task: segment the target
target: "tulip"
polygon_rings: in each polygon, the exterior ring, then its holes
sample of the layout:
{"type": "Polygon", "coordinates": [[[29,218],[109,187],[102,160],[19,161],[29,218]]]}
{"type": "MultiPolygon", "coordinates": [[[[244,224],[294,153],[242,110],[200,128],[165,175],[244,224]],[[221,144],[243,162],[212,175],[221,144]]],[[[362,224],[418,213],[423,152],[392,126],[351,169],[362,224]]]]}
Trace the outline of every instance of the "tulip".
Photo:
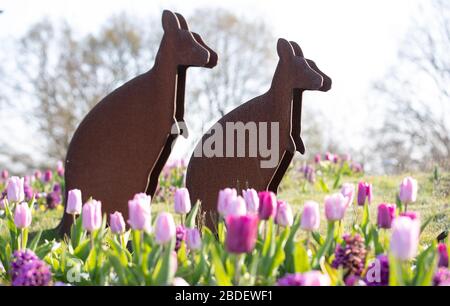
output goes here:
{"type": "Polygon", "coordinates": [[[186,232],[186,242],[188,249],[192,250],[192,251],[200,249],[202,245],[202,241],[201,239],[199,230],[195,228],[191,229],[187,229],[186,232]]]}
{"type": "Polygon", "coordinates": [[[8,181],[7,184],[7,193],[8,201],[12,202],[13,201],[19,202],[23,201],[25,197],[24,190],[24,178],[20,178],[16,176],[12,176],[8,181]]]}
{"type": "Polygon", "coordinates": [[[400,217],[394,219],[392,226],[392,234],[390,244],[390,249],[394,257],[400,260],[406,261],[411,259],[415,257],[417,253],[419,243],[419,239],[420,227],[418,222],[407,217],[400,216],[400,217]]]}
{"type": "Polygon", "coordinates": [[[90,232],[97,230],[101,227],[102,222],[101,203],[102,202],[98,201],[92,199],[85,203],[82,209],[82,224],[84,229],[90,232]]]}
{"type": "Polygon", "coordinates": [[[277,224],[283,227],[288,227],[292,226],[293,222],[293,215],[291,207],[289,204],[283,201],[278,201],[277,206],[277,213],[276,218],[275,220],[277,224]]]}
{"type": "Polygon", "coordinates": [[[320,154],[316,154],[314,159],[315,163],[320,163],[321,161],[321,155],[320,154]]]}
{"type": "Polygon", "coordinates": [[[175,206],[175,213],[183,215],[188,213],[191,209],[191,203],[189,195],[188,189],[184,188],[178,188],[175,192],[174,200],[175,206]]]}
{"type": "Polygon", "coordinates": [[[57,174],[61,177],[65,176],[64,175],[64,166],[62,161],[58,161],[57,164],[57,174]]]}
{"type": "Polygon", "coordinates": [[[343,219],[347,208],[347,204],[348,200],[340,193],[336,193],[336,194],[329,196],[325,197],[325,214],[328,221],[338,221],[343,219]]]}
{"type": "Polygon", "coordinates": [[[242,216],[235,216],[231,215],[226,218],[227,230],[226,242],[225,242],[227,251],[231,253],[241,254],[242,253],[249,253],[254,249],[256,242],[258,231],[258,217],[255,215],[249,215],[242,216]]]}
{"type": "Polygon", "coordinates": [[[14,222],[17,228],[22,229],[28,228],[31,224],[32,218],[32,213],[30,208],[27,203],[23,202],[16,206],[14,214],[14,222]]]}
{"type": "Polygon", "coordinates": [[[144,193],[140,193],[135,195],[133,199],[128,202],[129,218],[128,222],[133,230],[144,230],[147,232],[151,232],[151,207],[150,203],[152,198],[144,193]]]}
{"type": "Polygon", "coordinates": [[[36,170],[34,174],[34,176],[36,180],[40,180],[42,178],[42,174],[41,171],[37,170],[36,170]]]}
{"type": "Polygon", "coordinates": [[[236,189],[226,188],[220,191],[219,190],[218,203],[218,211],[221,216],[224,217],[227,215],[229,202],[230,203],[237,195],[237,193],[236,189]]]}
{"type": "Polygon", "coordinates": [[[302,274],[303,278],[302,286],[329,286],[331,285],[331,281],[328,275],[322,273],[318,271],[310,271],[302,274]]]}
{"type": "Polygon", "coordinates": [[[320,223],[320,219],[319,204],[315,202],[311,201],[307,201],[304,205],[303,212],[301,219],[301,227],[303,230],[310,231],[314,231],[319,229],[320,223]]]}
{"type": "Polygon", "coordinates": [[[359,207],[360,206],[364,206],[366,202],[366,198],[369,205],[370,204],[372,200],[373,193],[372,189],[372,185],[368,183],[364,182],[360,182],[358,185],[358,193],[357,198],[359,207]]]}
{"type": "Polygon", "coordinates": [[[419,213],[412,211],[407,211],[409,212],[404,212],[400,213],[400,216],[405,217],[407,217],[414,221],[418,221],[420,220],[420,216],[419,213]]]}
{"type": "Polygon", "coordinates": [[[346,183],[342,185],[341,190],[341,194],[345,197],[347,198],[347,206],[349,206],[353,203],[355,192],[355,188],[354,184],[348,183],[346,183]]]}
{"type": "Polygon", "coordinates": [[[112,214],[110,214],[110,228],[112,233],[117,234],[121,234],[125,232],[125,222],[123,217],[121,213],[116,211],[112,214]]]}
{"type": "Polygon", "coordinates": [[[325,154],[325,157],[326,161],[330,161],[330,162],[334,160],[334,155],[332,153],[328,152],[325,154]]]}
{"type": "Polygon", "coordinates": [[[81,214],[82,208],[82,198],[81,191],[78,189],[73,189],[68,192],[67,205],[66,209],[66,213],[73,215],[77,215],[81,214]]]}
{"type": "Polygon", "coordinates": [[[5,169],[6,170],[2,170],[1,174],[1,178],[4,180],[8,179],[9,175],[9,172],[5,169]]]}
{"type": "Polygon", "coordinates": [[[238,197],[233,198],[228,205],[227,210],[225,216],[232,215],[246,215],[247,213],[246,203],[244,199],[240,196],[236,196],[238,197]]]}
{"type": "Polygon", "coordinates": [[[410,177],[405,177],[400,185],[399,200],[406,205],[407,205],[416,201],[418,188],[418,184],[416,180],[410,177]]]}
{"type": "Polygon", "coordinates": [[[174,285],[172,286],[190,286],[188,282],[184,279],[180,277],[175,277],[172,284],[174,285]]]}
{"type": "Polygon", "coordinates": [[[242,194],[245,200],[247,208],[247,212],[250,213],[254,214],[258,214],[259,210],[259,197],[257,192],[253,189],[242,190],[242,194]]]}
{"type": "Polygon", "coordinates": [[[175,236],[176,232],[176,228],[175,223],[173,217],[170,213],[163,212],[158,215],[158,216],[155,223],[155,239],[156,243],[162,245],[167,243],[171,241],[175,236]]]}
{"type": "Polygon", "coordinates": [[[393,204],[389,204],[383,203],[378,206],[378,215],[377,219],[378,227],[381,229],[390,229],[392,224],[392,222],[396,215],[396,206],[393,204]]]}
{"type": "Polygon", "coordinates": [[[4,210],[7,202],[6,198],[2,198],[1,200],[0,198],[0,210],[4,210]]]}
{"type": "Polygon", "coordinates": [[[45,170],[44,177],[44,182],[50,182],[52,180],[53,174],[51,170],[47,170],[46,172],[45,170]]]}
{"type": "Polygon", "coordinates": [[[444,243],[440,243],[438,246],[438,251],[439,257],[438,266],[448,268],[449,264],[449,256],[446,245],[444,243]]]}
{"type": "Polygon", "coordinates": [[[262,220],[267,220],[272,217],[275,217],[276,215],[277,202],[276,197],[274,193],[269,191],[262,191],[264,192],[259,192],[258,197],[259,195],[259,218],[262,220]]]}

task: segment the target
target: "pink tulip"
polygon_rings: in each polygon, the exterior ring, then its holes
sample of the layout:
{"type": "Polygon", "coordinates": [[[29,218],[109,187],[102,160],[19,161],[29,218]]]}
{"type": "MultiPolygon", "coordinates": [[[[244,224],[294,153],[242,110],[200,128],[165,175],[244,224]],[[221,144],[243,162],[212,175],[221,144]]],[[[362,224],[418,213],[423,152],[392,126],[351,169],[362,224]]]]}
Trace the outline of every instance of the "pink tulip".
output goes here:
{"type": "Polygon", "coordinates": [[[112,214],[110,214],[110,228],[112,233],[117,234],[121,234],[125,232],[125,222],[123,217],[121,213],[116,211],[112,214]]]}
{"type": "Polygon", "coordinates": [[[237,198],[237,193],[236,189],[226,188],[220,191],[219,190],[218,203],[218,211],[221,216],[224,217],[227,215],[229,202],[230,203],[236,196],[237,198]]]}
{"type": "Polygon", "coordinates": [[[245,200],[247,208],[247,212],[250,213],[254,214],[258,214],[259,208],[259,197],[257,192],[253,189],[242,190],[242,194],[245,200]]]}
{"type": "Polygon", "coordinates": [[[73,215],[77,215],[81,214],[82,208],[82,198],[81,191],[78,189],[73,189],[68,192],[67,205],[66,209],[66,213],[73,215]]]}
{"type": "Polygon", "coordinates": [[[321,155],[320,154],[316,154],[314,159],[315,163],[320,163],[321,161],[321,155]]]}
{"type": "Polygon", "coordinates": [[[150,203],[152,198],[144,193],[140,193],[135,195],[133,199],[128,202],[129,218],[128,222],[133,230],[144,230],[147,232],[151,232],[151,207],[150,203]]]}
{"type": "Polygon", "coordinates": [[[27,203],[23,202],[16,206],[14,214],[14,222],[17,228],[22,229],[27,228],[31,225],[32,219],[32,213],[27,203]]]}
{"type": "Polygon", "coordinates": [[[301,220],[301,227],[303,230],[310,231],[315,231],[319,229],[320,223],[320,219],[319,204],[313,201],[307,201],[304,205],[303,212],[301,220]]]}
{"type": "Polygon", "coordinates": [[[310,271],[302,274],[303,278],[303,281],[302,286],[329,286],[331,285],[331,281],[328,275],[322,273],[318,271],[310,271]]]}
{"type": "Polygon", "coordinates": [[[9,175],[9,172],[5,169],[3,170],[2,170],[1,174],[1,178],[4,180],[8,179],[9,175]]]}
{"type": "Polygon", "coordinates": [[[276,197],[274,193],[269,191],[262,191],[264,192],[259,192],[258,197],[259,195],[259,218],[262,220],[267,220],[272,217],[275,217],[276,215],[277,201],[276,197]]]}
{"type": "Polygon", "coordinates": [[[346,183],[342,185],[341,190],[341,194],[345,197],[347,198],[347,206],[351,206],[353,202],[355,193],[355,185],[350,183],[346,183]]]}
{"type": "Polygon", "coordinates": [[[64,165],[62,161],[58,161],[57,164],[57,174],[61,177],[65,176],[64,175],[64,165]]]}
{"type": "Polygon", "coordinates": [[[360,182],[358,185],[358,194],[357,199],[359,207],[360,206],[364,206],[366,202],[366,198],[369,205],[371,203],[373,195],[372,185],[368,183],[364,182],[360,182]]]}
{"type": "Polygon", "coordinates": [[[334,155],[332,153],[328,152],[325,154],[325,159],[326,161],[330,161],[330,162],[334,161],[334,155]]]}
{"type": "Polygon", "coordinates": [[[46,172],[45,170],[44,177],[44,182],[50,182],[52,180],[53,176],[53,174],[51,170],[47,170],[46,172]]]}
{"type": "Polygon", "coordinates": [[[191,203],[189,195],[188,189],[184,188],[178,188],[175,192],[174,200],[175,206],[175,212],[178,214],[188,214],[191,209],[191,203]]]}
{"type": "Polygon", "coordinates": [[[155,223],[155,242],[158,244],[162,245],[167,243],[171,241],[175,236],[176,232],[176,228],[175,223],[173,217],[170,213],[163,212],[158,215],[158,216],[155,223]]]}
{"type": "Polygon", "coordinates": [[[288,227],[292,226],[293,222],[293,215],[291,206],[287,203],[283,201],[278,201],[277,206],[277,211],[276,220],[275,218],[276,224],[277,224],[283,227],[288,227]]]}
{"type": "Polygon", "coordinates": [[[231,199],[228,205],[227,210],[225,214],[225,217],[230,215],[234,215],[238,216],[247,214],[246,202],[245,201],[241,196],[238,196],[232,199],[231,199]]]}
{"type": "Polygon", "coordinates": [[[19,202],[23,201],[25,197],[24,190],[24,178],[20,178],[16,176],[13,176],[8,180],[7,185],[7,195],[8,201],[13,202],[13,201],[18,202],[19,202]]]}
{"type": "Polygon", "coordinates": [[[190,286],[188,282],[182,278],[180,277],[175,277],[173,281],[173,286],[190,286]]]}
{"type": "Polygon", "coordinates": [[[258,223],[259,221],[257,215],[249,215],[242,216],[235,216],[231,215],[226,218],[227,229],[227,233],[225,245],[228,252],[240,254],[241,253],[249,253],[254,249],[256,242],[258,231],[258,223]]]}
{"type": "Polygon", "coordinates": [[[404,212],[400,213],[400,216],[405,217],[407,217],[414,221],[416,221],[420,222],[420,217],[419,213],[412,211],[407,211],[409,212],[404,212]]]}
{"type": "Polygon", "coordinates": [[[396,206],[393,204],[389,204],[383,203],[378,206],[378,215],[377,219],[378,227],[380,228],[387,229],[391,228],[392,222],[396,215],[396,206]]]}
{"type": "Polygon", "coordinates": [[[394,219],[392,226],[392,234],[390,244],[390,250],[394,257],[400,260],[406,261],[414,258],[417,254],[419,242],[420,227],[419,223],[407,217],[400,216],[400,217],[394,219]]]}
{"type": "Polygon", "coordinates": [[[347,200],[341,193],[337,193],[335,194],[330,196],[326,196],[325,199],[325,214],[328,221],[338,221],[343,219],[347,208],[347,200]]]}
{"type": "Polygon", "coordinates": [[[100,229],[102,222],[101,202],[92,199],[85,203],[82,209],[82,224],[84,229],[90,232],[100,229]]]}
{"type": "Polygon", "coordinates": [[[202,244],[202,242],[199,230],[195,228],[191,229],[187,229],[186,232],[186,242],[188,249],[193,250],[198,250],[201,248],[202,244]]]}
{"type": "Polygon", "coordinates": [[[412,203],[416,201],[418,188],[418,184],[416,180],[410,177],[405,177],[400,185],[399,199],[400,198],[401,203],[407,204],[412,203]]]}
{"type": "Polygon", "coordinates": [[[42,175],[41,171],[37,170],[36,170],[34,174],[34,176],[36,180],[40,180],[42,176],[42,175]]]}

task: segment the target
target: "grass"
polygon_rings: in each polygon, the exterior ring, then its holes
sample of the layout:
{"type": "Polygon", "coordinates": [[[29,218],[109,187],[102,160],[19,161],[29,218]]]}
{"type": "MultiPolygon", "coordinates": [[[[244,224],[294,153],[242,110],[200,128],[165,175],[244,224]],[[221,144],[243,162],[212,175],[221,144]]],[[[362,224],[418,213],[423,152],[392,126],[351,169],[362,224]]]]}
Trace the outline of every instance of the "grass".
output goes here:
{"type": "MultiPolygon", "coordinates": [[[[370,207],[371,221],[376,223],[377,204],[382,202],[395,203],[398,186],[405,176],[411,176],[417,179],[419,183],[418,201],[407,208],[420,213],[422,223],[431,218],[431,221],[422,234],[421,243],[428,243],[435,239],[441,233],[450,228],[450,173],[445,173],[441,175],[439,180],[435,180],[432,173],[406,173],[401,175],[389,176],[343,176],[340,183],[348,182],[357,184],[361,179],[373,184],[374,194],[374,200],[370,207]]],[[[321,204],[322,216],[323,214],[323,201],[325,196],[331,193],[338,192],[339,188],[325,192],[318,182],[313,185],[307,182],[302,178],[302,174],[294,169],[298,168],[293,166],[286,175],[280,187],[278,197],[291,204],[295,213],[300,212],[305,201],[314,200],[321,204]]],[[[38,210],[34,212],[31,232],[47,230],[43,237],[49,238],[53,237],[51,229],[57,226],[63,213],[63,209],[61,205],[55,210],[38,210]]],[[[345,223],[347,231],[356,218],[361,218],[363,209],[354,205],[347,213],[345,223]]],[[[161,210],[172,211],[172,205],[171,198],[166,202],[153,203],[153,209],[154,215],[161,210]]],[[[7,231],[3,221],[0,221],[0,234],[4,235],[7,231]]],[[[335,179],[330,177],[324,181],[331,187],[335,179]]],[[[321,232],[325,234],[326,222],[322,219],[321,232]]],[[[124,210],[127,207],[124,202],[124,210]]]]}

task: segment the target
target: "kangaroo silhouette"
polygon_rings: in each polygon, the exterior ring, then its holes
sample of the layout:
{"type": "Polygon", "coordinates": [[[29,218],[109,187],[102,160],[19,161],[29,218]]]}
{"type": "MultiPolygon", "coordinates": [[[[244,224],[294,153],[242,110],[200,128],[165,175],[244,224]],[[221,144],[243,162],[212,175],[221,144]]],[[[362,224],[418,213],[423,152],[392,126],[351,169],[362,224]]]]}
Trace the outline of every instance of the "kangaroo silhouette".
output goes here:
{"type": "MultiPolygon", "coordinates": [[[[187,129],[184,123],[184,98],[186,71],[190,66],[213,68],[217,62],[217,54],[205,44],[199,35],[189,31],[187,24],[182,15],[164,9],[162,16],[163,35],[153,68],[147,72],[129,81],[109,94],[92,109],[81,122],[74,134],[69,146],[65,162],[66,200],[68,190],[76,188],[82,191],[84,202],[90,197],[102,201],[104,212],[121,211],[126,219],[128,217],[127,204],[135,193],[144,192],[153,196],[157,186],[159,175],[170,154],[174,142],[179,135],[187,136],[187,129]]],[[[61,234],[70,232],[72,217],[65,213],[58,228],[61,234]]]]}
{"type": "Polygon", "coordinates": [[[227,187],[248,188],[253,188],[257,190],[267,190],[276,185],[270,183],[275,179],[282,177],[281,171],[288,158],[283,157],[289,152],[292,156],[298,148],[304,152],[303,142],[300,137],[300,125],[293,126],[293,99],[297,94],[297,90],[318,90],[323,87],[323,77],[311,67],[305,58],[295,55],[293,46],[286,39],[278,39],[277,50],[279,61],[275,71],[270,89],[265,93],[241,105],[220,119],[202,138],[197,145],[187,167],[186,186],[189,189],[192,201],[200,200],[205,211],[209,212],[209,216],[205,220],[208,227],[214,229],[216,218],[216,203],[219,190],[227,187]],[[251,147],[256,145],[248,143],[259,137],[260,145],[262,141],[268,146],[276,146],[275,152],[278,157],[272,167],[263,167],[262,162],[268,158],[258,150],[257,154],[250,156],[251,147]],[[244,127],[245,139],[240,141],[233,131],[231,141],[226,135],[229,131],[229,126],[238,124],[244,127]],[[245,152],[245,148],[249,148],[248,156],[237,156],[236,149],[245,152]],[[268,134],[264,135],[264,129],[273,123],[278,124],[278,130],[272,125],[268,134]],[[210,145],[214,154],[210,152],[203,152],[206,144],[210,145]],[[256,129],[258,135],[251,135],[250,128],[256,129]],[[275,132],[276,138],[268,137],[275,132]],[[245,137],[248,131],[249,137],[245,137]],[[216,132],[221,130],[222,134],[216,132]]]}

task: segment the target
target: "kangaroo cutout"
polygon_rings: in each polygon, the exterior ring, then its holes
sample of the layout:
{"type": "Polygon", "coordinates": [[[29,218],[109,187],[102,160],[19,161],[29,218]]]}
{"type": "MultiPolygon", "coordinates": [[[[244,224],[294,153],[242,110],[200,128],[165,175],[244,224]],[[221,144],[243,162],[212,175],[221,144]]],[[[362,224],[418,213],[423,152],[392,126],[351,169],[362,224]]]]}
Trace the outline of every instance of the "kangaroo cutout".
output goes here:
{"type": "MultiPolygon", "coordinates": [[[[153,68],[147,72],[134,78],[115,90],[98,103],[86,116],[76,130],[68,148],[65,164],[66,200],[68,190],[76,188],[82,191],[84,202],[90,197],[102,201],[104,212],[109,213],[120,210],[128,219],[127,203],[137,192],[146,192],[153,196],[157,186],[159,175],[171,151],[172,146],[178,135],[188,136],[184,120],[184,96],[186,72],[188,67],[200,67],[213,68],[217,62],[217,54],[205,44],[198,34],[190,32],[186,22],[182,16],[165,10],[162,15],[162,24],[164,32],[153,68]]],[[[58,228],[61,234],[69,233],[72,219],[66,212],[58,228]]]]}
{"type": "MultiPolygon", "coordinates": [[[[216,216],[211,213],[216,211],[217,197],[219,190],[228,187],[247,188],[253,188],[257,190],[267,190],[277,173],[286,152],[295,153],[296,145],[292,135],[293,131],[292,118],[294,89],[317,90],[323,86],[323,79],[321,75],[313,70],[304,58],[295,55],[293,48],[287,40],[279,39],[277,45],[279,59],[270,89],[265,93],[239,106],[223,117],[204,135],[196,147],[188,165],[186,177],[186,187],[189,189],[192,201],[200,200],[204,209],[211,214],[206,219],[206,225],[214,230],[216,216]],[[245,125],[255,123],[260,138],[264,124],[279,123],[278,146],[277,150],[278,159],[273,167],[266,168],[261,166],[261,161],[266,159],[258,151],[255,156],[236,157],[236,148],[239,149],[237,137],[233,137],[232,143],[227,143],[225,137],[227,124],[234,124],[239,122],[245,125]],[[214,144],[213,155],[203,152],[204,143],[214,144]],[[229,151],[233,154],[233,158],[223,151],[229,151]],[[223,131],[221,135],[217,132],[221,127],[223,131]],[[214,137],[214,142],[210,140],[214,137]]],[[[245,137],[244,150],[250,148],[249,143],[251,137],[245,137]]],[[[273,145],[271,139],[263,139],[269,147],[273,145]]]]}

